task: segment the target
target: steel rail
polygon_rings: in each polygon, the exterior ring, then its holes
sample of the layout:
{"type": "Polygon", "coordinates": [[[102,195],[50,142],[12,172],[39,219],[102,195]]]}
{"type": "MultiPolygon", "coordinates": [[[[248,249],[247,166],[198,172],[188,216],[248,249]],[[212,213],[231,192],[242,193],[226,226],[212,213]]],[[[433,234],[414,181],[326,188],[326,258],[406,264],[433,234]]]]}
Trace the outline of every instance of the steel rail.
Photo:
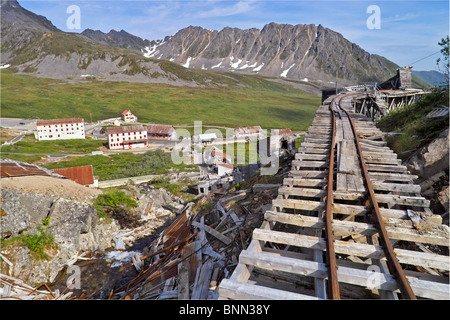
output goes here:
{"type": "Polygon", "coordinates": [[[380,210],[376,199],[375,194],[364,159],[360,142],[353,120],[347,111],[340,106],[340,101],[344,96],[339,99],[339,106],[341,110],[345,112],[350,122],[353,133],[358,154],[366,185],[369,195],[369,199],[375,214],[375,219],[380,232],[379,237],[381,241],[381,245],[385,252],[388,266],[390,271],[397,281],[402,296],[406,298],[415,300],[416,297],[410,285],[396,256],[392,245],[390,242],[380,210]]]}
{"type": "Polygon", "coordinates": [[[327,194],[326,203],[325,220],[326,246],[327,250],[326,259],[328,267],[328,283],[329,281],[328,292],[329,296],[334,300],[340,300],[340,294],[337,272],[336,256],[334,246],[334,238],[332,230],[333,210],[333,189],[334,163],[335,141],[335,132],[336,128],[335,122],[336,118],[333,110],[333,106],[336,98],[334,98],[330,104],[329,109],[332,115],[332,134],[329,158],[329,166],[328,175],[327,194]]]}

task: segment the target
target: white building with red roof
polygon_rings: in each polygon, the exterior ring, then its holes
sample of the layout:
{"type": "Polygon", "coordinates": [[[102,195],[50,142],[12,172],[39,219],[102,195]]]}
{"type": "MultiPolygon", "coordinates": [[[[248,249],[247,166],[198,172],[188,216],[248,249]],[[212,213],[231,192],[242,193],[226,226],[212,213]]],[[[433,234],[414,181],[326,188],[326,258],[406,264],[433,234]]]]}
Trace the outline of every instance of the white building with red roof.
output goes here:
{"type": "Polygon", "coordinates": [[[234,136],[237,138],[261,138],[264,136],[264,132],[260,126],[248,126],[246,127],[236,127],[234,130],[234,136]]]}
{"type": "Polygon", "coordinates": [[[36,137],[39,141],[44,140],[54,140],[77,139],[85,139],[84,119],[80,118],[67,118],[65,119],[39,120],[36,121],[36,137]]]}
{"type": "Polygon", "coordinates": [[[131,110],[124,110],[122,113],[122,120],[126,123],[132,123],[137,122],[138,118],[133,114],[132,114],[131,110]]]}
{"type": "Polygon", "coordinates": [[[173,125],[154,124],[150,124],[148,125],[147,126],[147,130],[148,138],[151,139],[157,139],[170,140],[172,141],[177,140],[177,136],[176,131],[173,125]]]}
{"type": "Polygon", "coordinates": [[[107,128],[108,142],[108,146],[110,150],[120,149],[124,150],[138,148],[143,148],[148,146],[147,134],[147,130],[141,125],[129,125],[131,126],[109,127],[107,128]]]}

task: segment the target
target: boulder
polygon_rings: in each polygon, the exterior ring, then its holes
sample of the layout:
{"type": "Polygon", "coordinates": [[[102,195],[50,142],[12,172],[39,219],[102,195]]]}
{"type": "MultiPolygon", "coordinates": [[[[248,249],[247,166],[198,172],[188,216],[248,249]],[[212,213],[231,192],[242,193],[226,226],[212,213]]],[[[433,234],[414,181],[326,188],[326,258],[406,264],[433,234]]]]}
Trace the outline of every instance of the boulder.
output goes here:
{"type": "Polygon", "coordinates": [[[437,197],[441,205],[442,205],[446,212],[450,211],[449,210],[449,187],[447,187],[438,193],[437,197]]]}
{"type": "Polygon", "coordinates": [[[10,266],[5,264],[1,264],[2,270],[6,270],[10,275],[21,279],[32,285],[53,281],[59,272],[78,254],[79,250],[92,251],[104,250],[111,247],[113,235],[120,229],[116,224],[97,223],[97,213],[92,204],[93,199],[102,191],[96,190],[91,190],[71,180],[45,176],[2,178],[1,184],[2,213],[0,217],[1,228],[0,236],[4,238],[9,237],[13,238],[21,234],[30,234],[39,233],[42,228],[53,237],[57,247],[46,252],[49,257],[49,260],[33,258],[28,248],[12,244],[1,248],[1,253],[7,257],[14,265],[10,266]]]}
{"type": "Polygon", "coordinates": [[[411,172],[420,176],[422,180],[424,180],[448,168],[449,160],[449,141],[450,143],[449,129],[446,129],[435,139],[423,148],[408,160],[407,164],[411,172]]]}

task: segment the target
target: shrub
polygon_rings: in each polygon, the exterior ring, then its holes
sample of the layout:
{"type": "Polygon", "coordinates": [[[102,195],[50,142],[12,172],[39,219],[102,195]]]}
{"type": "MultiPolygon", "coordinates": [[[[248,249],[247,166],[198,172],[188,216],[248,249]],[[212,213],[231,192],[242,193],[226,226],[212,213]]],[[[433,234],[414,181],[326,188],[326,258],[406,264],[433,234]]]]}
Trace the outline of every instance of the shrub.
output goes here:
{"type": "Polygon", "coordinates": [[[31,255],[36,259],[43,259],[48,260],[49,258],[48,254],[45,251],[50,249],[57,248],[57,243],[54,242],[54,238],[52,234],[47,233],[46,229],[42,226],[37,226],[38,233],[28,234],[22,234],[16,237],[2,241],[2,245],[11,245],[15,243],[21,246],[26,247],[30,250],[31,255]]]}

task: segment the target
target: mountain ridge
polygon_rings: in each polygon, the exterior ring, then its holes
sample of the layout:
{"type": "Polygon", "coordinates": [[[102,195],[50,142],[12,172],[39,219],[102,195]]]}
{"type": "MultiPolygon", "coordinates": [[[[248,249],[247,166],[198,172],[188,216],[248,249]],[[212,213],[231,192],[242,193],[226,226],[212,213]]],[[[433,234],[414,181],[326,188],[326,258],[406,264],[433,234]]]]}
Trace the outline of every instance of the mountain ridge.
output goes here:
{"type": "MultiPolygon", "coordinates": [[[[133,49],[147,57],[168,60],[188,68],[229,71],[295,80],[300,81],[317,80],[321,82],[333,82],[337,79],[344,83],[353,84],[359,82],[381,81],[391,76],[399,66],[383,57],[369,53],[356,44],[349,41],[339,33],[320,25],[306,24],[292,25],[272,22],[265,25],[261,30],[256,28],[242,29],[230,27],[226,27],[221,30],[209,30],[199,26],[189,26],[181,29],[173,35],[159,40],[149,40],[143,39],[147,46],[133,49]]],[[[108,44],[121,47],[115,40],[110,40],[108,44]]],[[[83,31],[86,36],[91,36],[83,31]]]]}
{"type": "Polygon", "coordinates": [[[182,83],[192,82],[193,78],[209,78],[211,74],[193,74],[200,70],[230,72],[236,74],[261,76],[279,81],[288,80],[316,87],[334,87],[337,82],[341,85],[351,85],[363,82],[380,82],[394,75],[399,66],[385,58],[365,51],[360,46],[345,39],[343,35],[321,25],[305,24],[281,24],[273,22],[267,24],[261,29],[254,28],[244,29],[226,27],[221,30],[209,30],[199,26],[189,26],[180,30],[173,35],[159,40],[142,39],[123,30],[117,31],[113,29],[106,33],[99,30],[87,29],[80,33],[69,33],[58,30],[47,18],[35,14],[21,7],[16,0],[2,0],[2,64],[9,63],[20,72],[43,77],[52,77],[74,79],[92,75],[100,79],[124,81],[175,83],[180,76],[188,76],[182,83]],[[14,23],[19,20],[23,23],[14,23]]]}

